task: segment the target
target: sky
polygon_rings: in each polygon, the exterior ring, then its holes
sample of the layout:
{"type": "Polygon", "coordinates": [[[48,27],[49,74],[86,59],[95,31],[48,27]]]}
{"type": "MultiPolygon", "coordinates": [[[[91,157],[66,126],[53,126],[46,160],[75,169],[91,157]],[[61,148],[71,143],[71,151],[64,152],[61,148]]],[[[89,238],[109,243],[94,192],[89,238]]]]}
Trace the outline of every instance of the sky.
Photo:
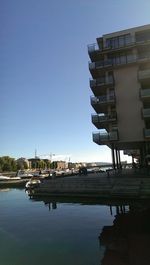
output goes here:
{"type": "MultiPolygon", "coordinates": [[[[96,38],[108,33],[142,25],[150,23],[150,0],[110,0],[106,1],[100,0],[0,0],[0,104],[0,156],[8,155],[16,158],[23,157],[34,157],[36,148],[37,155],[45,155],[54,154],[58,156],[67,157],[73,162],[86,161],[100,161],[111,162],[111,153],[109,147],[96,145],[92,140],[92,133],[97,130],[91,122],[91,113],[95,113],[90,104],[90,96],[92,93],[89,87],[89,82],[90,74],[88,68],[88,64],[89,58],[86,45],[96,42],[96,38]]],[[[122,156],[122,160],[128,160],[127,156],[122,156]]]]}

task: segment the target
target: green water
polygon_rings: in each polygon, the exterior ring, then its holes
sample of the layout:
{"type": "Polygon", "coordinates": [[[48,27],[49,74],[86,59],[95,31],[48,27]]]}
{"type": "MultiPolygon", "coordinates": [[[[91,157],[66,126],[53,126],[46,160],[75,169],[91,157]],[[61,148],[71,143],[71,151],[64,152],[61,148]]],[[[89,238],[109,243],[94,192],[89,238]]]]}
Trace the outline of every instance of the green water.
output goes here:
{"type": "Polygon", "coordinates": [[[68,265],[99,265],[105,251],[105,247],[100,245],[99,238],[98,238],[104,226],[112,225],[114,216],[110,214],[110,210],[108,206],[94,205],[85,205],[78,203],[56,203],[52,205],[46,204],[42,201],[32,201],[23,190],[11,189],[13,190],[4,190],[0,191],[0,265],[68,265]]]}

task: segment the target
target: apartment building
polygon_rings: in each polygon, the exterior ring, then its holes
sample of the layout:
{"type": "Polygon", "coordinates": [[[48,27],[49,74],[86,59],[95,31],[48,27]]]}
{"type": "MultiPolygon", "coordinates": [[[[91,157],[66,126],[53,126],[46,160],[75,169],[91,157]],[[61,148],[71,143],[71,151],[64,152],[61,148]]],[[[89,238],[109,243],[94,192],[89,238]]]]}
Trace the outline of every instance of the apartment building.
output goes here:
{"type": "Polygon", "coordinates": [[[89,68],[92,78],[90,81],[90,87],[93,93],[91,97],[91,104],[95,112],[92,116],[92,122],[98,130],[97,132],[93,133],[93,141],[97,144],[102,145],[106,145],[112,149],[112,160],[114,168],[120,168],[120,150],[135,150],[131,153],[139,153],[139,159],[142,166],[146,165],[146,158],[150,152],[150,25],[145,25],[143,26],[137,27],[104,35],[96,39],[96,44],[88,45],[88,52],[90,59],[89,68]]]}

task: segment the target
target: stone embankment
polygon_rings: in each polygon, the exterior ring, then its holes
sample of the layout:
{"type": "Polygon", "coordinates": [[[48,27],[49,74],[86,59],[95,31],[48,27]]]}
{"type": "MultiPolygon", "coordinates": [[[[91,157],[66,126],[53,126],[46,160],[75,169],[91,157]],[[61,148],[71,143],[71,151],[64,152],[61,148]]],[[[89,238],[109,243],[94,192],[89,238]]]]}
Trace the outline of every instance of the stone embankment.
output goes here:
{"type": "Polygon", "coordinates": [[[33,190],[33,196],[79,196],[83,197],[84,196],[88,196],[100,198],[107,198],[130,199],[150,199],[150,177],[142,176],[135,174],[113,174],[100,173],[98,174],[90,174],[86,176],[79,176],[67,177],[59,179],[45,180],[41,183],[39,187],[33,190]]]}

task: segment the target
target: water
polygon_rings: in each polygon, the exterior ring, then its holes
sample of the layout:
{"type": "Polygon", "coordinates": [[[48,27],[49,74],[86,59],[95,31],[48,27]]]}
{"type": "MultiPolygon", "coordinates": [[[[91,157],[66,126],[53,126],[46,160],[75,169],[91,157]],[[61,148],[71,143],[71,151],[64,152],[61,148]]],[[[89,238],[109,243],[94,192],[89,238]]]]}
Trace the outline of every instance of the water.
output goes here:
{"type": "Polygon", "coordinates": [[[109,206],[91,205],[84,205],[77,203],[54,203],[50,205],[43,202],[30,200],[26,193],[22,190],[13,189],[6,191],[0,191],[0,265],[36,265],[40,264],[47,265],[65,265],[69,264],[74,265],[93,265],[100,264],[100,260],[104,253],[105,247],[100,247],[99,238],[98,239],[104,225],[112,225],[114,217],[110,215],[109,206]]]}
{"type": "Polygon", "coordinates": [[[123,205],[112,207],[101,205],[95,201],[91,204],[87,201],[70,199],[71,203],[64,199],[46,199],[37,201],[30,199],[23,190],[15,189],[9,190],[0,190],[0,265],[78,265],[150,265],[150,202],[146,203],[145,201],[140,203],[130,202],[129,205],[123,205]]]}

